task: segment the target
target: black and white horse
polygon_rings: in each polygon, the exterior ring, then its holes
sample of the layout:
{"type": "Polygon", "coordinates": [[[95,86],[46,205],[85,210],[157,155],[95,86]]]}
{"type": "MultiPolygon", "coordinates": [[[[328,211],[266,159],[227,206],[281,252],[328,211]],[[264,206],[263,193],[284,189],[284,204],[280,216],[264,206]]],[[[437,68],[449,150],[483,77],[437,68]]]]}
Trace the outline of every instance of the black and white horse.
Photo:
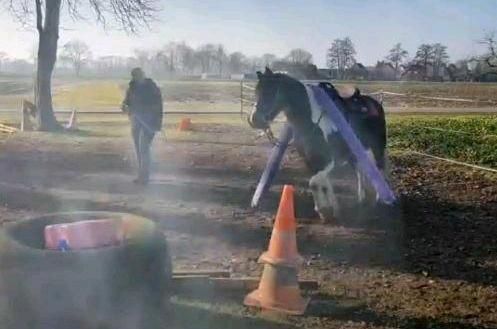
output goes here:
{"type": "MultiPolygon", "coordinates": [[[[376,194],[368,193],[366,178],[358,170],[347,146],[334,124],[317,103],[311,88],[286,74],[274,73],[267,67],[264,73],[258,72],[258,83],[256,87],[256,105],[249,118],[249,124],[255,129],[267,129],[278,114],[283,112],[294,130],[294,142],[298,152],[302,155],[307,166],[311,171],[313,175],[310,180],[309,185],[314,199],[315,209],[324,220],[340,217],[340,206],[335,191],[334,182],[340,167],[351,166],[355,170],[357,179],[357,196],[358,202],[372,201],[376,194]]],[[[379,169],[384,171],[386,163],[386,126],[384,108],[374,98],[360,94],[359,90],[355,89],[347,95],[339,92],[329,83],[319,83],[321,87],[338,107],[379,169]]]]}

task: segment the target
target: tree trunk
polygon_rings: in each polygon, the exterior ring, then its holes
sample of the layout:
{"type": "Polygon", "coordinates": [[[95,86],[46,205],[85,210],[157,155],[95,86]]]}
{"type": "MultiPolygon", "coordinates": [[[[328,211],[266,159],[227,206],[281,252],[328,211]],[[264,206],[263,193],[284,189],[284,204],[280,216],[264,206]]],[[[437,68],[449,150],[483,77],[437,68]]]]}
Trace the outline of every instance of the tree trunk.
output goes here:
{"type": "Polygon", "coordinates": [[[61,0],[45,1],[46,6],[45,13],[45,21],[42,29],[41,24],[38,26],[39,38],[37,69],[37,79],[36,84],[35,101],[38,111],[38,130],[45,131],[53,131],[61,128],[54,115],[51,90],[52,76],[57,56],[57,49],[60,14],[61,0]]]}
{"type": "Polygon", "coordinates": [[[425,56],[424,63],[424,78],[425,80],[428,79],[428,60],[425,56]]]}
{"type": "Polygon", "coordinates": [[[79,78],[81,73],[81,69],[82,65],[78,62],[77,61],[74,65],[75,74],[77,78],[79,78]]]}

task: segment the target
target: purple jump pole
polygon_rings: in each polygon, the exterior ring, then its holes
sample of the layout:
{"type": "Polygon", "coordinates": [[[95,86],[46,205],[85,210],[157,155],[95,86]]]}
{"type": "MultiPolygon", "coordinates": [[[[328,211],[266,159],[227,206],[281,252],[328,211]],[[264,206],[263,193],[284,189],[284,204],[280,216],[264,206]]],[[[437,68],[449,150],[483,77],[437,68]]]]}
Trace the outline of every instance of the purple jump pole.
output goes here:
{"type": "Polygon", "coordinates": [[[278,171],[284,154],[286,150],[293,135],[292,129],[290,125],[286,123],[279,137],[279,143],[273,147],[269,158],[265,168],[253,196],[251,204],[253,208],[257,207],[261,198],[265,192],[269,189],[278,171]]]}
{"type": "Polygon", "coordinates": [[[396,197],[384,177],[373,162],[369,157],[366,151],[350,126],[340,111],[323,89],[317,86],[309,86],[312,88],[318,104],[321,105],[337,128],[344,139],[354,157],[356,158],[359,170],[369,179],[378,194],[379,198],[386,204],[391,204],[396,201],[396,197]]]}

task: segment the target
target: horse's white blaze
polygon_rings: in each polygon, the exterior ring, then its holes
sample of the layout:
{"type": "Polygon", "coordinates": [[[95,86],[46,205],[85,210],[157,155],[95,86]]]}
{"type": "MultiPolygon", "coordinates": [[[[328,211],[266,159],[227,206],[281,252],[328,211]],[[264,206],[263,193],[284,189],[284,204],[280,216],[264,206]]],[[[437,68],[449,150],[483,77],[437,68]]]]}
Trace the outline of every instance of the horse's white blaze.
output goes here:
{"type": "Polygon", "coordinates": [[[333,181],[332,176],[335,165],[333,160],[326,168],[316,174],[310,179],[309,184],[313,197],[315,205],[315,210],[319,213],[322,218],[326,217],[327,212],[332,208],[334,215],[338,214],[340,210],[339,204],[336,196],[332,182],[333,181]]]}
{"type": "Polygon", "coordinates": [[[309,86],[305,86],[309,101],[310,104],[312,117],[311,118],[314,123],[318,125],[322,132],[327,142],[328,140],[328,135],[334,132],[338,131],[337,127],[317,102],[317,101],[312,90],[309,86]]]}

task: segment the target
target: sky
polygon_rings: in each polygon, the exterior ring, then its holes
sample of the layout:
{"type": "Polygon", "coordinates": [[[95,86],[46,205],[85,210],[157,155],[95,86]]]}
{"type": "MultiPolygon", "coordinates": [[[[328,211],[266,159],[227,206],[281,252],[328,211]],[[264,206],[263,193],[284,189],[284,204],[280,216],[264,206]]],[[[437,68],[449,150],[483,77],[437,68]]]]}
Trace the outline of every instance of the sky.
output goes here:
{"type": "MultiPolygon", "coordinates": [[[[358,61],[370,65],[383,58],[396,42],[401,42],[413,57],[419,44],[440,42],[446,45],[452,60],[462,59],[480,53],[483,49],[477,42],[486,32],[497,31],[497,0],[242,0],[163,0],[160,5],[162,9],[157,21],[152,23],[151,30],[143,30],[139,36],[130,36],[121,31],[110,29],[105,30],[91,20],[89,15],[85,21],[75,22],[65,17],[62,22],[59,45],[76,38],[88,43],[96,56],[111,55],[131,55],[134,48],[157,49],[171,41],[184,41],[194,47],[207,43],[223,43],[229,52],[240,51],[251,56],[270,52],[283,57],[293,48],[304,48],[311,52],[315,63],[322,68],[326,62],[326,50],[334,39],[349,36],[355,45],[358,61]]],[[[23,29],[5,10],[0,10],[0,49],[13,57],[29,58],[36,43],[35,31],[23,29]]]]}

